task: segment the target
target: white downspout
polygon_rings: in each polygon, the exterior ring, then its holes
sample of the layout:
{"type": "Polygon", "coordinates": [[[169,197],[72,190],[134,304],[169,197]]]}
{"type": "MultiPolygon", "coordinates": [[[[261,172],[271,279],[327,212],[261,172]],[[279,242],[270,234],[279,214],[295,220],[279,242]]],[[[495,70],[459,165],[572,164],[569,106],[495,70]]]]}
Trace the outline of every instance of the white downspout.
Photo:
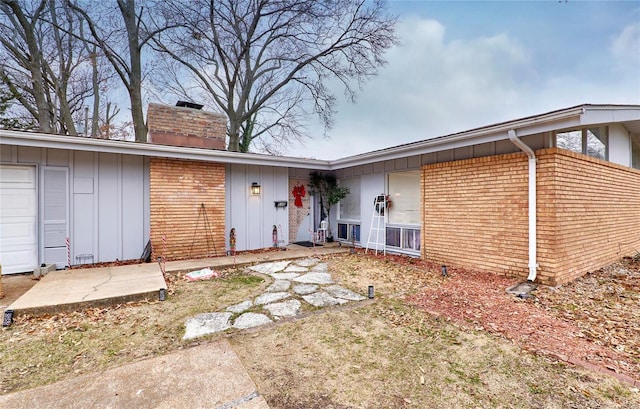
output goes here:
{"type": "Polygon", "coordinates": [[[515,129],[508,130],[509,139],[528,156],[528,199],[529,243],[529,260],[528,264],[529,270],[528,281],[535,281],[537,274],[538,263],[537,262],[537,223],[536,180],[536,163],[537,159],[533,150],[521,140],[517,137],[515,129]]]}

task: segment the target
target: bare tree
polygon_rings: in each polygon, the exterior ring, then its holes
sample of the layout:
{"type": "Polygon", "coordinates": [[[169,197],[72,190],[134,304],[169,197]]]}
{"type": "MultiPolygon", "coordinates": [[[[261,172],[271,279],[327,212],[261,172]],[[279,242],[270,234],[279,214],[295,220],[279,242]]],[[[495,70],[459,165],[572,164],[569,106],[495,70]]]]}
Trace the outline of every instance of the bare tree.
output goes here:
{"type": "Polygon", "coordinates": [[[170,64],[163,74],[164,86],[176,93],[192,98],[198,90],[215,107],[228,116],[228,149],[232,151],[247,151],[250,145],[260,140],[267,151],[275,149],[278,145],[305,136],[304,123],[311,111],[318,114],[326,130],[330,129],[335,109],[335,98],[327,84],[336,80],[344,86],[346,95],[353,99],[356,90],[385,63],[383,53],[395,43],[395,18],[386,14],[384,5],[381,1],[353,0],[334,0],[328,1],[306,0],[195,0],[187,2],[175,1],[162,3],[164,20],[160,27],[171,28],[153,39],[153,47],[179,64],[170,64]]]}
{"type": "Polygon", "coordinates": [[[79,21],[67,7],[52,0],[25,1],[7,0],[0,0],[0,53],[2,60],[0,64],[0,80],[9,90],[16,100],[36,121],[38,129],[44,132],[76,135],[75,121],[82,112],[85,100],[91,96],[91,90],[87,80],[86,54],[82,53],[82,44],[71,34],[79,27],[79,21]]]}
{"type": "MultiPolygon", "coordinates": [[[[145,11],[142,6],[137,6],[135,0],[116,0],[117,10],[109,4],[105,6],[92,1],[67,1],[71,8],[84,17],[91,35],[91,39],[85,39],[91,46],[99,48],[110,63],[127,90],[129,96],[131,112],[135,133],[135,141],[146,141],[147,131],[143,109],[142,86],[143,79],[142,60],[143,48],[147,43],[154,33],[146,30],[146,23],[143,18],[145,11]]],[[[145,4],[150,2],[141,2],[145,4]]]]}

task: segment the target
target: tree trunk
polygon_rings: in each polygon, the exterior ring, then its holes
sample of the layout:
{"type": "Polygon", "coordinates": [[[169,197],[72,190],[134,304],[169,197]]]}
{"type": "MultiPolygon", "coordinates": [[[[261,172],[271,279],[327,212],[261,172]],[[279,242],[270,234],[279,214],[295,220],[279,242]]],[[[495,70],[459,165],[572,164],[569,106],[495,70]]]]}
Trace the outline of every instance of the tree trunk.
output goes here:
{"type": "Polygon", "coordinates": [[[143,111],[141,89],[142,83],[141,52],[139,38],[139,28],[137,22],[137,17],[135,11],[135,0],[119,0],[119,5],[124,21],[127,33],[130,62],[130,68],[129,89],[131,108],[136,142],[147,142],[147,129],[143,111]]]}
{"type": "MultiPolygon", "coordinates": [[[[17,19],[21,29],[24,31],[24,39],[30,54],[29,69],[31,76],[33,94],[37,111],[38,130],[45,133],[53,133],[53,127],[51,113],[51,107],[45,95],[46,89],[42,72],[43,68],[41,52],[35,32],[35,28],[34,24],[45,4],[44,0],[40,4],[31,24],[27,19],[18,2],[10,2],[4,3],[9,6],[17,19]]],[[[17,31],[20,28],[16,27],[17,31]]]]}
{"type": "Polygon", "coordinates": [[[92,72],[93,105],[92,123],[91,130],[91,137],[96,138],[99,133],[99,118],[100,96],[99,82],[97,64],[97,47],[94,46],[93,53],[91,54],[92,72]]]}
{"type": "Polygon", "coordinates": [[[230,119],[229,123],[229,127],[228,131],[229,141],[227,151],[238,152],[240,151],[240,143],[239,138],[240,140],[239,127],[237,122],[230,119]]]}

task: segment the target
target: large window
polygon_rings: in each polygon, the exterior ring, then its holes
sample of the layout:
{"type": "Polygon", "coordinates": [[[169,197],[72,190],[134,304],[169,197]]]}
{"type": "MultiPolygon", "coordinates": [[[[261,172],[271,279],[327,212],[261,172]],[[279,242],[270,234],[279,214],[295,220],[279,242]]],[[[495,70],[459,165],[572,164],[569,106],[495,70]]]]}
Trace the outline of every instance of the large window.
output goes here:
{"type": "Polygon", "coordinates": [[[556,133],[556,146],[560,148],[566,149],[593,157],[606,160],[608,159],[608,129],[605,127],[595,127],[593,128],[587,128],[579,130],[574,130],[556,133]]]}
{"type": "Polygon", "coordinates": [[[386,245],[410,252],[420,252],[420,171],[411,171],[405,172],[392,173],[388,175],[388,187],[389,197],[392,203],[388,214],[388,218],[386,230],[386,245]]]}
{"type": "Polygon", "coordinates": [[[361,184],[360,177],[351,177],[353,178],[340,179],[340,185],[349,188],[349,194],[339,202],[338,209],[338,240],[360,242],[360,231],[361,205],[360,200],[361,184]]]}
{"type": "Polygon", "coordinates": [[[420,175],[419,171],[406,172],[392,173],[388,175],[389,191],[389,196],[392,202],[391,208],[389,212],[388,224],[405,224],[420,225],[420,175]]]}
{"type": "Polygon", "coordinates": [[[359,177],[352,177],[354,178],[340,179],[340,185],[349,189],[349,194],[344,199],[340,200],[338,208],[338,219],[342,219],[358,221],[360,220],[360,194],[361,190],[359,177]]]}

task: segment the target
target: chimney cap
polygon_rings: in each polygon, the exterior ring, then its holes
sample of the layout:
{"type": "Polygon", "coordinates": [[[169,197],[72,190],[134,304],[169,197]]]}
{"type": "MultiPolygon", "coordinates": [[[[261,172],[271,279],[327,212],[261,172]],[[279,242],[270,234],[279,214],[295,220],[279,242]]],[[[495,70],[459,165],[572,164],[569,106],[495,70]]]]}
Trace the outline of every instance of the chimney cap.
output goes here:
{"type": "Polygon", "coordinates": [[[186,101],[178,101],[176,104],[177,107],[185,107],[194,109],[199,110],[203,108],[203,106],[204,105],[186,101]]]}

